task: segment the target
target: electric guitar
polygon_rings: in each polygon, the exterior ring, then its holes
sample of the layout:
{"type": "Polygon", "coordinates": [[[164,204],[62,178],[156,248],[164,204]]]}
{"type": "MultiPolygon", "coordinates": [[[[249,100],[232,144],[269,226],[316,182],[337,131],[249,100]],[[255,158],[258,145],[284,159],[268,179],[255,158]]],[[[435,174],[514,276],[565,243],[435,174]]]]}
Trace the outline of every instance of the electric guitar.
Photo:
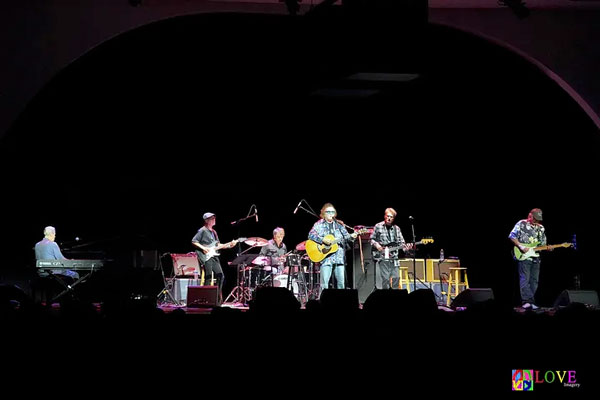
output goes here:
{"type": "MultiPolygon", "coordinates": [[[[390,253],[397,251],[402,249],[402,246],[398,245],[392,245],[390,246],[383,246],[384,250],[381,252],[374,247],[372,247],[372,254],[374,259],[378,260],[383,258],[386,247],[390,253]]],[[[425,238],[415,243],[415,245],[429,244],[434,242],[434,238],[425,238]]],[[[411,243],[406,243],[409,244],[411,243]]]]}
{"type": "Polygon", "coordinates": [[[208,247],[208,250],[205,254],[199,247],[197,252],[199,260],[204,263],[215,256],[219,256],[220,254],[218,251],[225,248],[229,248],[233,246],[234,242],[238,242],[247,240],[247,238],[242,237],[224,244],[218,243],[217,241],[213,241],[212,243],[204,247],[208,247]]]}
{"type": "Polygon", "coordinates": [[[540,242],[535,242],[530,244],[521,244],[525,247],[528,247],[527,251],[523,252],[516,246],[514,246],[514,255],[515,259],[521,261],[529,259],[533,257],[539,257],[539,254],[535,251],[549,250],[560,247],[571,247],[575,245],[572,243],[565,243],[554,245],[537,246],[540,242]]]}
{"type": "MultiPolygon", "coordinates": [[[[306,251],[311,261],[316,262],[320,262],[330,255],[336,252],[339,248],[338,242],[344,239],[337,240],[332,234],[327,234],[323,239],[323,245],[309,239],[306,242],[306,251]]],[[[367,230],[369,229],[363,228],[352,233],[351,236],[356,237],[369,231],[367,230]]]]}

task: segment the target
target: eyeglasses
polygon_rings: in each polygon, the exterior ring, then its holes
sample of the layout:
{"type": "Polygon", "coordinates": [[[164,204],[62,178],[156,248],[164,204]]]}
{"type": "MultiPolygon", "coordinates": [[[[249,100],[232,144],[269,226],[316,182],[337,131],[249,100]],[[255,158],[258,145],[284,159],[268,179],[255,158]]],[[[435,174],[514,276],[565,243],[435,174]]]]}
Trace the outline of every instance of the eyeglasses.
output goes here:
{"type": "Polygon", "coordinates": [[[337,212],[335,211],[331,211],[329,210],[324,212],[327,214],[334,214],[337,212]]]}
{"type": "Polygon", "coordinates": [[[390,218],[394,218],[394,216],[392,215],[386,215],[386,217],[390,218]]]}

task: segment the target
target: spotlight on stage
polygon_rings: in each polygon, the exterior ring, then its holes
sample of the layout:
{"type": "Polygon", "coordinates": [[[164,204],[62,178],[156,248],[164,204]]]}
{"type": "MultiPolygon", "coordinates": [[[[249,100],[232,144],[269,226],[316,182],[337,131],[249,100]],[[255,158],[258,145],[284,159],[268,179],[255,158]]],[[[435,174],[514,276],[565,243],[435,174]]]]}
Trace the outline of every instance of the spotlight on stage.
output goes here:
{"type": "Polygon", "coordinates": [[[511,9],[516,16],[520,19],[523,19],[529,16],[530,12],[526,5],[524,1],[518,0],[498,0],[498,4],[501,6],[505,6],[511,9]]]}

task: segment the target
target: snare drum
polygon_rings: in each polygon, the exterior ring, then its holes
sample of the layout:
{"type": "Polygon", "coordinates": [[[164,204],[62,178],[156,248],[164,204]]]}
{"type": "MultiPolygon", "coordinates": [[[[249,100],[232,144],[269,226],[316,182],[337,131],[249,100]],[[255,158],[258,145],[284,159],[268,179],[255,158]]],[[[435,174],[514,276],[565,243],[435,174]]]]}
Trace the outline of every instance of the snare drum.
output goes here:
{"type": "MultiPolygon", "coordinates": [[[[280,287],[287,288],[289,275],[285,274],[279,274],[281,275],[274,276],[273,279],[273,286],[276,287],[280,287]]],[[[299,290],[298,289],[298,284],[297,279],[293,278],[291,288],[294,294],[294,295],[298,295],[299,290]]]]}

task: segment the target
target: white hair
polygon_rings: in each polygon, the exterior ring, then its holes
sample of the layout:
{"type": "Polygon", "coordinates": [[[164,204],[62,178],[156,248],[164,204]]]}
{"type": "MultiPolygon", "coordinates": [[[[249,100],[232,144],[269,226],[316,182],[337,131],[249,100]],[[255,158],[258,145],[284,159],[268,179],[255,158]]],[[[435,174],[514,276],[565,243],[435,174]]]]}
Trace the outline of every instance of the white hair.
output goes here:
{"type": "Polygon", "coordinates": [[[273,236],[274,236],[278,233],[280,232],[284,234],[285,236],[285,232],[283,228],[279,227],[278,227],[273,230],[273,236]]]}
{"type": "Polygon", "coordinates": [[[50,235],[54,235],[56,234],[56,230],[55,228],[51,226],[48,226],[44,228],[44,236],[46,237],[50,235]]]}

